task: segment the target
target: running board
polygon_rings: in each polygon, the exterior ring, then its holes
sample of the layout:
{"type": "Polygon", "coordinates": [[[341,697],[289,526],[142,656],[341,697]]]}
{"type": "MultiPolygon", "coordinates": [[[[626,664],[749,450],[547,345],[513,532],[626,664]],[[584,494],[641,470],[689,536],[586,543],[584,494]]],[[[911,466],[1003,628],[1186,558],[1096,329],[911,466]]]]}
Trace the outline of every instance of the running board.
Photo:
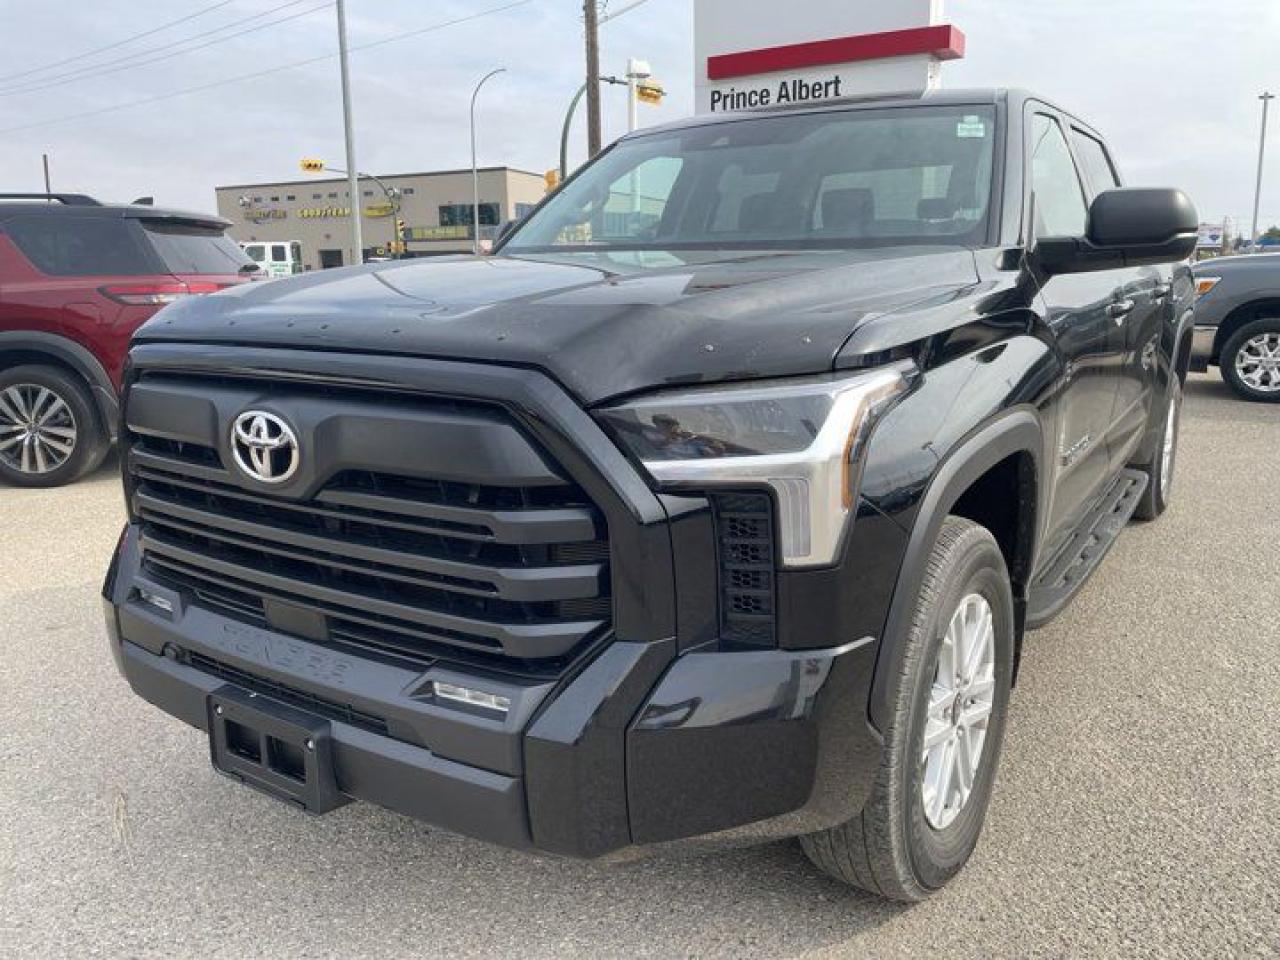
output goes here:
{"type": "Polygon", "coordinates": [[[1087,516],[1048,569],[1032,583],[1028,601],[1027,627],[1032,629],[1042,626],[1062,611],[1101,563],[1136,509],[1149,481],[1147,474],[1136,470],[1127,469],[1120,472],[1099,502],[1087,516]]]}

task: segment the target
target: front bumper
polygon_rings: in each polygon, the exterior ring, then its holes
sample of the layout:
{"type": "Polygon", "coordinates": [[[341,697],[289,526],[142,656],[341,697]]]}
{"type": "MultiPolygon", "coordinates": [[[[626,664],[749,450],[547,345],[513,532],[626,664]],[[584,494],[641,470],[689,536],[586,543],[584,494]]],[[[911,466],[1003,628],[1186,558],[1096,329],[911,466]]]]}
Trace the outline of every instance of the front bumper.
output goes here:
{"type": "Polygon", "coordinates": [[[127,532],[107,580],[106,613],[113,657],[135,693],[193,726],[208,730],[208,697],[230,685],[306,709],[309,703],[328,717],[337,790],[345,797],[365,800],[458,833],[515,848],[593,859],[629,848],[714,834],[727,840],[798,835],[834,825],[857,813],[870,787],[880,749],[865,712],[876,647],[870,638],[830,649],[677,653],[676,643],[611,642],[570,681],[530,683],[433,667],[422,673],[342,654],[298,638],[229,620],[150,580],[140,566],[136,532],[127,532]],[[438,702],[427,692],[438,678],[508,696],[511,708],[501,720],[438,702]],[[170,612],[142,599],[140,589],[169,602],[170,612]]]}

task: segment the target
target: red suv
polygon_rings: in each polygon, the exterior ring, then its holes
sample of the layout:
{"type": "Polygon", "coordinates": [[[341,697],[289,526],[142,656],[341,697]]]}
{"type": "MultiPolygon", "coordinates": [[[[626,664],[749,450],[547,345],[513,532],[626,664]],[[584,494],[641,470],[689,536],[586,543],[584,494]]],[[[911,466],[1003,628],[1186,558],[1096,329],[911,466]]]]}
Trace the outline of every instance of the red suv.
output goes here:
{"type": "Polygon", "coordinates": [[[212,292],[250,279],[259,269],[225,233],[231,222],[207,215],[165,211],[144,204],[108,205],[78,194],[0,194],[0,480],[23,486],[54,486],[71,482],[97,466],[115,439],[119,389],[127,345],[134,330],[166,304],[179,297],[212,292]]]}

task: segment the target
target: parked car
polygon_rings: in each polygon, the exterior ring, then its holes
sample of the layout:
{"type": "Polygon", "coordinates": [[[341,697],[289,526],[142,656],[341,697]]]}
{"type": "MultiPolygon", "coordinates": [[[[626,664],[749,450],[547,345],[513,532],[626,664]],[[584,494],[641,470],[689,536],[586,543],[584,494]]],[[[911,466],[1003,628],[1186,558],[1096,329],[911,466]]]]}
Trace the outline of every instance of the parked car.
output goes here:
{"type": "Polygon", "coordinates": [[[189,295],[209,293],[246,281],[258,269],[225,234],[230,222],[206,215],[168,211],[144,205],[107,205],[80,194],[0,194],[0,481],[23,486],[54,486],[71,482],[98,465],[114,439],[118,416],[117,398],[129,337],[163,305],[189,295]]]}
{"type": "Polygon", "coordinates": [[[1225,257],[1199,262],[1194,268],[1197,289],[1196,320],[1192,367],[1203,372],[1210,364],[1218,366],[1225,381],[1241,397],[1254,401],[1280,402],[1280,252],[1225,257]]]}
{"type": "Polygon", "coordinates": [[[1104,138],[1078,117],[1026,92],[945,92],[696,119],[629,135],[576,175],[503,239],[494,255],[372,265],[176,303],[137,333],[125,395],[127,524],[104,584],[110,651],[136,693],[210,735],[212,763],[227,776],[318,814],[358,797],[490,842],[586,858],[684,840],[801,837],[810,858],[836,878],[887,897],[916,901],[941,887],[970,857],[987,814],[1024,634],[1060,613],[1098,566],[1130,517],[1157,518],[1172,496],[1182,386],[1191,348],[1193,288],[1185,261],[1196,243],[1198,213],[1177,189],[1124,189],[1104,138]]]}

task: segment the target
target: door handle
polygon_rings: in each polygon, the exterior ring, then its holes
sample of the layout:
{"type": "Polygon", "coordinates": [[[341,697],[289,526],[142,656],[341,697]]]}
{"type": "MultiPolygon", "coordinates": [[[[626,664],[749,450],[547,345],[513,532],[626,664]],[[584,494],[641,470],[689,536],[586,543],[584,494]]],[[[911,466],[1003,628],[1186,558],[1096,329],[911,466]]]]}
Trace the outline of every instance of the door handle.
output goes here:
{"type": "Polygon", "coordinates": [[[1135,306],[1135,301],[1131,299],[1124,299],[1115,301],[1108,305],[1107,310],[1108,315],[1115,319],[1118,324],[1122,323],[1125,317],[1132,312],[1135,306]]]}
{"type": "Polygon", "coordinates": [[[1158,302],[1165,300],[1171,294],[1173,286],[1172,282],[1162,282],[1155,287],[1153,293],[1153,299],[1158,302]]]}

